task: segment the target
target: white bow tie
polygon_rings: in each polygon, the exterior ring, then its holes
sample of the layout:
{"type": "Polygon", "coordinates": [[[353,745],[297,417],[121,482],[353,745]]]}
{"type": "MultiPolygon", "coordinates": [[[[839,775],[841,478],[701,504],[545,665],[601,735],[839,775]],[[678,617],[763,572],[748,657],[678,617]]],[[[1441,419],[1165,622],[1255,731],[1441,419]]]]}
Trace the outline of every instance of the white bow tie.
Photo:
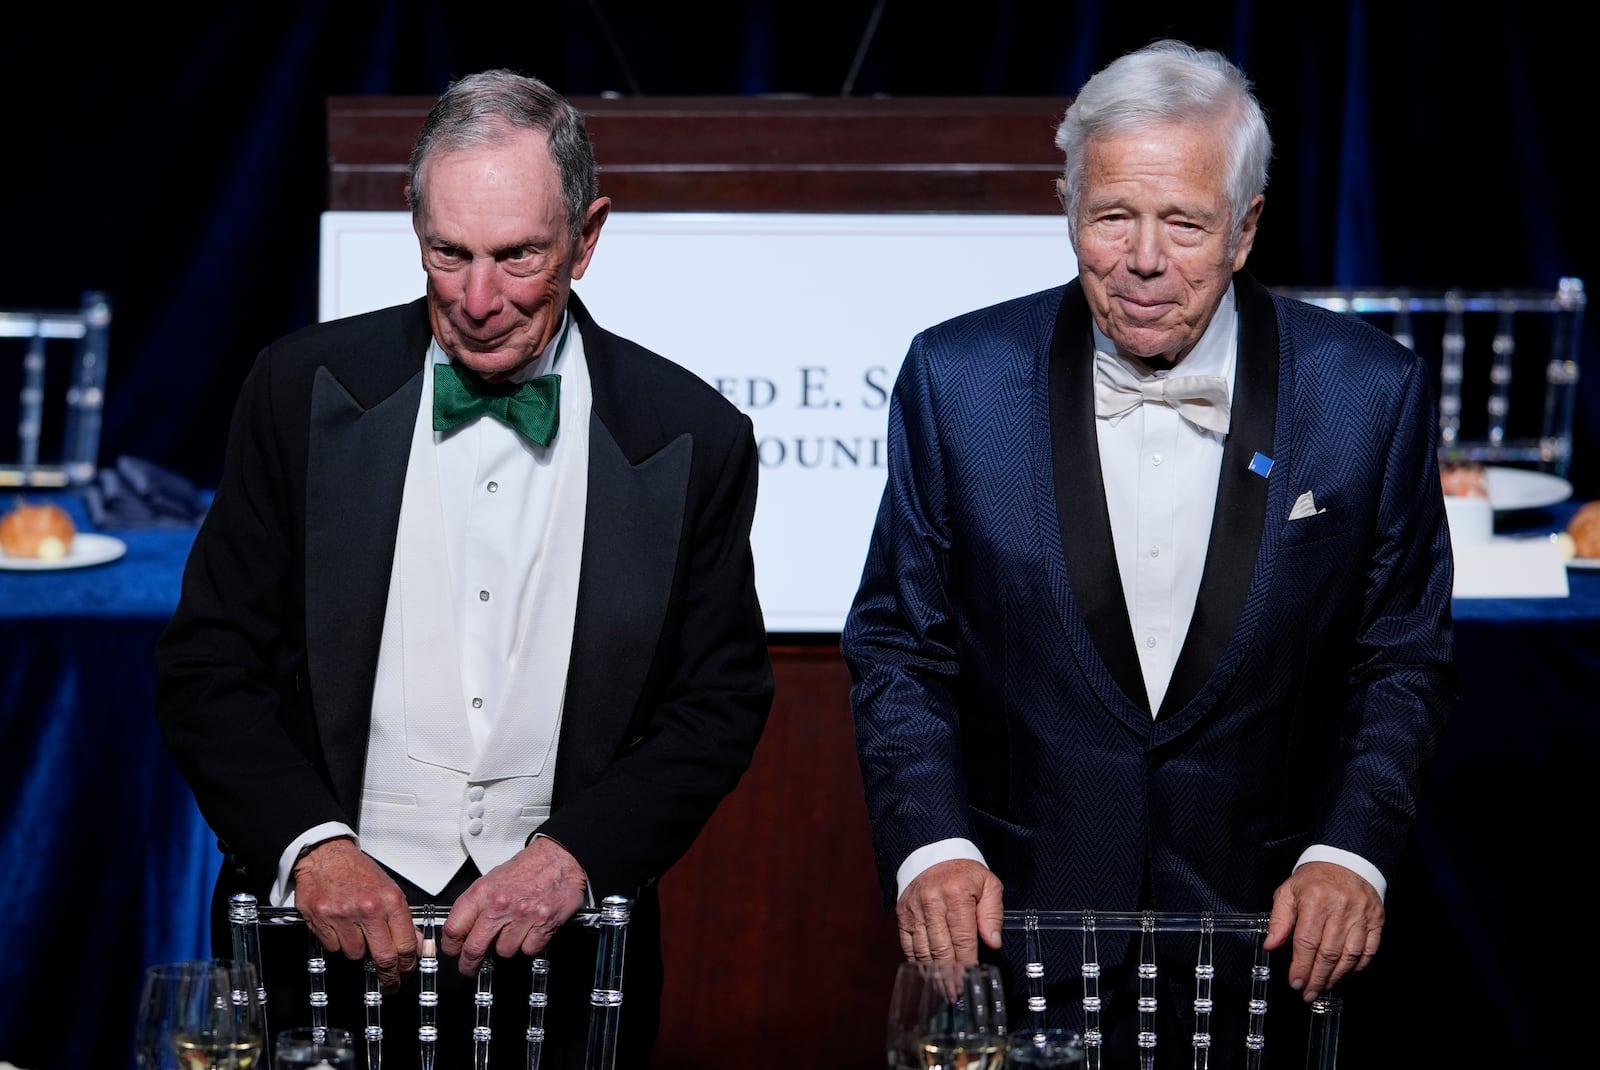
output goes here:
{"type": "Polygon", "coordinates": [[[1168,376],[1164,378],[1140,379],[1135,372],[1121,361],[1101,352],[1096,352],[1095,411],[1097,417],[1106,418],[1122,416],[1146,401],[1168,404],[1193,425],[1204,430],[1226,433],[1230,421],[1230,397],[1227,379],[1217,375],[1168,376]]]}

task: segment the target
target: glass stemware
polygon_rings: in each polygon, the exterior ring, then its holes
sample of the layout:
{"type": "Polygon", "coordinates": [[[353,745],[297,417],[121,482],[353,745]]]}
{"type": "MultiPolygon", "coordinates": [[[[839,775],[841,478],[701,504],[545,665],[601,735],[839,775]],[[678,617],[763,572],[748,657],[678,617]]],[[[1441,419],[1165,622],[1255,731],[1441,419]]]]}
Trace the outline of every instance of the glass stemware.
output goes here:
{"type": "Polygon", "coordinates": [[[297,1027],[277,1032],[274,1044],[274,1070],[356,1070],[356,1043],[352,1034],[344,1029],[321,1027],[297,1027]]]}
{"type": "Polygon", "coordinates": [[[213,958],[150,966],[145,972],[136,1026],[135,1051],[139,1070],[253,1070],[261,1064],[265,1042],[265,1019],[254,967],[248,963],[213,958]]]}
{"type": "Polygon", "coordinates": [[[943,961],[903,963],[898,970],[890,1003],[886,1041],[888,1070],[1001,1070],[1006,1032],[1004,992],[998,967],[988,964],[963,964],[943,961]]]}
{"type": "Polygon", "coordinates": [[[1062,1028],[1017,1029],[1008,1036],[1005,1057],[1005,1070],[1076,1070],[1085,1064],[1086,1055],[1082,1034],[1062,1028]]]}

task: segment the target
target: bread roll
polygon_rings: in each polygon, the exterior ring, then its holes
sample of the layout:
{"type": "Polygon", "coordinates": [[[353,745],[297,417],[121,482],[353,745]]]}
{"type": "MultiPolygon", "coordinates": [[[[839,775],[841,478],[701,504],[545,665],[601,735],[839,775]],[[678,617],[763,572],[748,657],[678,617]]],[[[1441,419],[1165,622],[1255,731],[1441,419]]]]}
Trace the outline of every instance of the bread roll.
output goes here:
{"type": "Polygon", "coordinates": [[[9,556],[59,560],[70,552],[75,534],[75,527],[69,515],[57,505],[46,503],[36,505],[20,504],[0,518],[0,550],[9,556]]]}
{"type": "Polygon", "coordinates": [[[1453,461],[1440,463],[1442,491],[1446,496],[1484,498],[1489,497],[1487,474],[1482,464],[1477,462],[1453,461]]]}
{"type": "Polygon", "coordinates": [[[1593,501],[1583,505],[1573,517],[1567,529],[1573,541],[1575,556],[1587,558],[1600,558],[1600,501],[1593,501]]]}

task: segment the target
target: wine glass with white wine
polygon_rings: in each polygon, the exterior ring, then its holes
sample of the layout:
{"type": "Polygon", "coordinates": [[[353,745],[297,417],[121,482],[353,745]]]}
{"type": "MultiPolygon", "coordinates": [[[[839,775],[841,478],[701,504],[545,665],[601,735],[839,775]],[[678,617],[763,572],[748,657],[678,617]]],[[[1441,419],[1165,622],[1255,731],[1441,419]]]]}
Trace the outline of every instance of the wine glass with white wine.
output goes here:
{"type": "Polygon", "coordinates": [[[265,1015],[253,965],[241,961],[216,959],[196,960],[150,966],[145,973],[136,1028],[136,1056],[140,1070],[254,1070],[261,1065],[265,1039],[265,1015]]]}
{"type": "Polygon", "coordinates": [[[944,961],[901,963],[891,999],[886,1040],[888,1070],[1002,1070],[1006,1032],[1004,992],[998,967],[988,964],[960,964],[944,961]]]}

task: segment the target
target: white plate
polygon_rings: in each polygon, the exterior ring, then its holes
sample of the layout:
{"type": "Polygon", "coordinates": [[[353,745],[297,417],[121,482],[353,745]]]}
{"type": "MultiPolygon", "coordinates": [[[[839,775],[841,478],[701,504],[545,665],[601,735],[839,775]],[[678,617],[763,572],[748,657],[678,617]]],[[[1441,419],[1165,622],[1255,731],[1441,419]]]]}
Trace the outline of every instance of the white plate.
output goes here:
{"type": "MultiPolygon", "coordinates": [[[[1518,535],[1497,536],[1492,539],[1492,543],[1512,543],[1548,540],[1559,545],[1559,532],[1546,535],[1518,535]]],[[[1566,568],[1584,571],[1600,571],[1600,557],[1563,557],[1566,568]]]]}
{"type": "Polygon", "coordinates": [[[93,533],[77,532],[74,537],[71,550],[63,558],[49,559],[9,556],[0,551],[0,570],[57,570],[84,567],[113,561],[123,556],[126,551],[126,544],[116,537],[93,533]]]}
{"type": "Polygon", "coordinates": [[[1491,466],[1485,468],[1488,487],[1488,496],[1494,509],[1500,511],[1539,508],[1560,503],[1571,497],[1573,489],[1569,481],[1550,474],[1530,470],[1491,466]]]}

